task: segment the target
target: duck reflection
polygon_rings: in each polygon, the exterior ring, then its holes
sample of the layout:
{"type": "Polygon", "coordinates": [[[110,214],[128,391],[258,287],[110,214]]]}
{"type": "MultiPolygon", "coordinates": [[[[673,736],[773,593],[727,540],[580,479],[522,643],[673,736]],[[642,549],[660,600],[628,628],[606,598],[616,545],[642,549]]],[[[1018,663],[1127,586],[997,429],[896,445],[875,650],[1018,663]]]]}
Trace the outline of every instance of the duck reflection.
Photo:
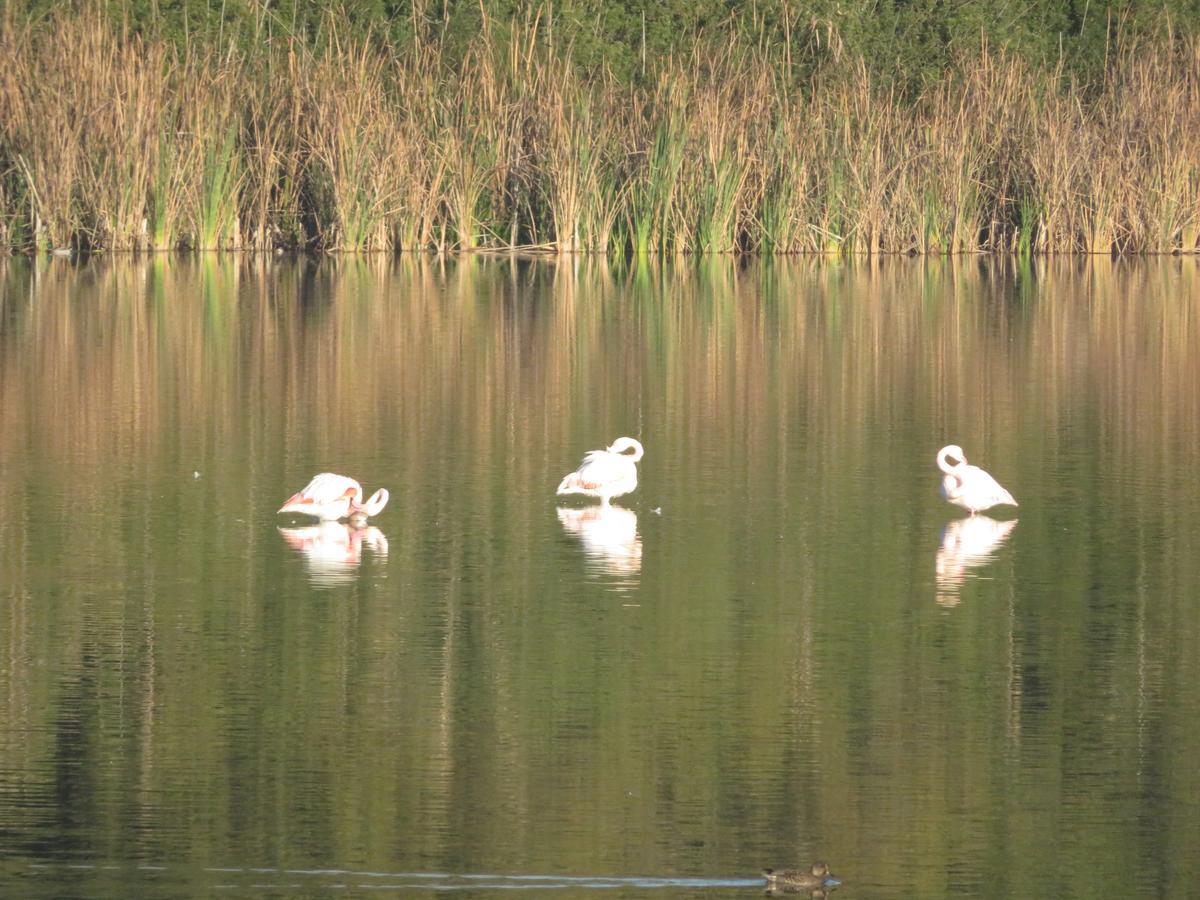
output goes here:
{"type": "Polygon", "coordinates": [[[943,528],[941,543],[936,555],[935,567],[938,602],[944,605],[956,605],[959,601],[959,589],[974,569],[988,563],[1018,523],[1016,519],[997,521],[981,514],[964,518],[952,520],[943,528]]]}
{"type": "Polygon", "coordinates": [[[565,531],[580,538],[585,555],[607,574],[623,576],[640,574],[642,555],[642,543],[637,531],[637,514],[619,506],[601,505],[576,508],[558,507],[557,515],[565,531]]]}
{"type": "Polygon", "coordinates": [[[310,581],[316,587],[328,587],[353,582],[357,576],[364,545],[369,548],[377,559],[387,558],[388,542],[382,531],[374,526],[356,528],[340,522],[327,521],[315,525],[300,527],[278,528],[288,546],[303,556],[310,581]]]}
{"type": "Polygon", "coordinates": [[[795,886],[784,883],[768,883],[764,892],[767,896],[776,896],[786,894],[796,895],[801,894],[808,896],[813,900],[825,900],[831,896],[832,892],[836,889],[836,885],[815,888],[795,886]]]}
{"type": "Polygon", "coordinates": [[[762,870],[766,881],[766,894],[770,896],[781,894],[805,894],[816,900],[822,900],[842,882],[829,871],[828,866],[823,862],[814,862],[808,870],[776,870],[769,868],[762,870]]]}

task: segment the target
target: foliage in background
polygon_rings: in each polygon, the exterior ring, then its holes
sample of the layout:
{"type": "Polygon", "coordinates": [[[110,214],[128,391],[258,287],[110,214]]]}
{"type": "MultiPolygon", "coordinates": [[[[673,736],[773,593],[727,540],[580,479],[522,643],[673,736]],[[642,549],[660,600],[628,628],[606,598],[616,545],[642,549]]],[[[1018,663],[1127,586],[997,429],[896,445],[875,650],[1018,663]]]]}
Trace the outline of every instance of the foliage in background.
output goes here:
{"type": "Polygon", "coordinates": [[[1200,27],[1200,0],[960,0],[952,4],[937,0],[698,0],[662,2],[639,0],[341,0],[329,4],[299,0],[10,0],[3,15],[11,22],[47,20],[67,9],[102,16],[137,32],[179,44],[233,40],[244,50],[268,40],[292,36],[313,47],[321,44],[333,22],[344,39],[372,34],[403,43],[418,37],[444,45],[450,55],[462,58],[482,29],[521,28],[521,23],[540,18],[545,37],[572,47],[574,60],[587,71],[607,67],[623,82],[649,77],[655,60],[689,51],[698,41],[718,49],[732,33],[769,44],[803,71],[841,53],[868,61],[873,71],[915,85],[934,77],[964,52],[976,52],[982,43],[1003,48],[1031,64],[1054,64],[1062,55],[1071,73],[1098,77],[1116,34],[1141,35],[1156,33],[1168,18],[1179,29],[1200,27]]]}
{"type": "Polygon", "coordinates": [[[1069,4],[809,3],[659,5],[347,2],[331,11],[315,4],[162,0],[156,3],[12,4],[0,16],[0,149],[0,245],[21,249],[461,249],[521,247],[643,254],[719,252],[1163,252],[1196,250],[1200,216],[1200,42],[1187,26],[1200,12],[1185,4],[1168,20],[1151,3],[1127,2],[1119,15],[1069,4]]]}

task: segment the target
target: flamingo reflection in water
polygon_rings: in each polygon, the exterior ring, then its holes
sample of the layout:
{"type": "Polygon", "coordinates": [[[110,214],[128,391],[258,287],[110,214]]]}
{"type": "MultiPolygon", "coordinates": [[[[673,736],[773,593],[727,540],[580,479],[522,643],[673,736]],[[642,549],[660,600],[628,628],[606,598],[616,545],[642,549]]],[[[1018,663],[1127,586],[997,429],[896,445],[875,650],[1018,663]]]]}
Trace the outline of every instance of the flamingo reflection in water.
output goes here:
{"type": "Polygon", "coordinates": [[[329,587],[353,582],[358,574],[364,546],[368,547],[376,560],[387,559],[388,542],[382,531],[376,527],[356,527],[333,521],[324,521],[319,524],[301,527],[279,528],[280,533],[288,545],[304,558],[310,582],[316,587],[329,587]]]}
{"type": "Polygon", "coordinates": [[[943,529],[941,543],[936,555],[935,568],[937,589],[936,602],[947,606],[956,605],[959,601],[959,589],[971,574],[971,570],[981,567],[992,560],[997,550],[1001,547],[1017,524],[1017,519],[998,521],[983,515],[976,514],[969,517],[949,521],[943,529]]]}
{"type": "Polygon", "coordinates": [[[557,515],[565,531],[580,538],[585,555],[607,574],[623,576],[640,574],[642,559],[642,543],[637,531],[637,515],[630,510],[617,506],[603,504],[576,508],[558,507],[557,515]]]}

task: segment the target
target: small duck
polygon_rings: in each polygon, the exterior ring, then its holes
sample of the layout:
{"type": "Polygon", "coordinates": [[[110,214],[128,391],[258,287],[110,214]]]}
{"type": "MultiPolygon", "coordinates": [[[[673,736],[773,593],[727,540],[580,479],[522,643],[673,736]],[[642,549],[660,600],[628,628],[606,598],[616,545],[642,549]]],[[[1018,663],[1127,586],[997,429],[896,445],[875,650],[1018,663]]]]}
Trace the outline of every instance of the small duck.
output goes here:
{"type": "Polygon", "coordinates": [[[831,872],[825,862],[817,861],[812,864],[809,871],[795,870],[775,870],[767,867],[761,871],[770,889],[797,891],[819,891],[841,883],[831,872]]]}

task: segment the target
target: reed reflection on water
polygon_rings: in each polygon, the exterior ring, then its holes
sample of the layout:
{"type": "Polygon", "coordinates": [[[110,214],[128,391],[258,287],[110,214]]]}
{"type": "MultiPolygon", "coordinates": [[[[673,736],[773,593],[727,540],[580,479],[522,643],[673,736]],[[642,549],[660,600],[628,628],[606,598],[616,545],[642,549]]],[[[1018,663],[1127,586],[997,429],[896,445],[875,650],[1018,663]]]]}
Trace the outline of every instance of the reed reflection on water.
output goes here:
{"type": "Polygon", "coordinates": [[[0,804],[9,862],[186,859],[213,866],[411,871],[727,876],[826,857],[850,890],[877,896],[1045,892],[1092,897],[1119,882],[1135,894],[1183,894],[1199,881],[1200,678],[1193,646],[1200,637],[1200,367],[1196,261],[755,261],[610,268],[598,260],[247,258],[0,262],[0,711],[0,804]],[[288,526],[274,512],[296,485],[329,469],[393,491],[372,528],[288,526]],[[627,433],[646,443],[637,489],[613,508],[559,503],[553,487],[585,449],[627,433]],[[978,453],[1020,499],[1020,522],[963,518],[937,496],[936,448],[952,441],[978,453]],[[1118,862],[1132,849],[1154,872],[1129,885],[1118,862]]]}

